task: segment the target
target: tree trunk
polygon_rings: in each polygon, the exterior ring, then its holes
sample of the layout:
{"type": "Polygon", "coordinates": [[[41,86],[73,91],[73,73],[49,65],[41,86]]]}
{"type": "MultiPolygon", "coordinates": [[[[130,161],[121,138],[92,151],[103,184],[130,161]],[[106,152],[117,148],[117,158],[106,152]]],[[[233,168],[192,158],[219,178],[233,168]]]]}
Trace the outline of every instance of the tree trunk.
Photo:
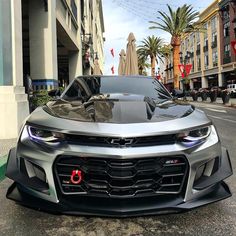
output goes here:
{"type": "Polygon", "coordinates": [[[142,66],[140,66],[139,69],[139,75],[143,75],[143,70],[144,70],[142,66]]]}
{"type": "Polygon", "coordinates": [[[154,77],[155,77],[155,57],[151,56],[151,76],[154,77]]]}
{"type": "Polygon", "coordinates": [[[173,65],[174,81],[174,87],[175,89],[179,89],[179,77],[180,73],[179,68],[180,61],[180,57],[179,52],[180,54],[180,49],[181,39],[178,37],[172,37],[171,41],[171,45],[173,48],[173,65]]]}

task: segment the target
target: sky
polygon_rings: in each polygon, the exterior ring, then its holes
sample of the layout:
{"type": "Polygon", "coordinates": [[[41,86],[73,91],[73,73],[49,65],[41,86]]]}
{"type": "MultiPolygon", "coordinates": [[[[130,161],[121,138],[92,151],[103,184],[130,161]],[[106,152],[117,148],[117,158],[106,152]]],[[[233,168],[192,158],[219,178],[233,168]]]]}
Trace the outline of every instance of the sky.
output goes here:
{"type": "Polygon", "coordinates": [[[157,21],[158,11],[167,11],[167,7],[166,4],[170,4],[172,8],[176,8],[185,4],[191,4],[194,8],[194,10],[201,12],[210,4],[214,1],[212,0],[201,0],[197,1],[183,0],[168,1],[164,0],[102,0],[103,4],[104,19],[105,25],[105,31],[104,35],[106,40],[104,46],[105,57],[104,74],[109,76],[111,73],[111,68],[114,64],[115,74],[118,74],[119,54],[121,49],[126,49],[127,39],[130,32],[133,32],[136,38],[136,45],[140,45],[141,42],[145,37],[153,35],[163,38],[166,43],[169,43],[171,37],[166,33],[162,31],[148,29],[151,25],[148,21],[157,21]],[[111,55],[110,51],[113,47],[115,55],[114,58],[111,55]]]}

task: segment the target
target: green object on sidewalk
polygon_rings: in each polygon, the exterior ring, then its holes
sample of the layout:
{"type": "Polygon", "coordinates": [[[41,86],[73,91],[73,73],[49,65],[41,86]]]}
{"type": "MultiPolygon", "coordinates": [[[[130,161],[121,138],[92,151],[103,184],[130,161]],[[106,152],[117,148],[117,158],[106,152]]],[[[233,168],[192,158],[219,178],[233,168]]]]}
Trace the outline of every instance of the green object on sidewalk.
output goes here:
{"type": "Polygon", "coordinates": [[[4,157],[0,157],[0,181],[1,181],[5,178],[5,174],[7,161],[7,156],[2,156],[4,157]]]}

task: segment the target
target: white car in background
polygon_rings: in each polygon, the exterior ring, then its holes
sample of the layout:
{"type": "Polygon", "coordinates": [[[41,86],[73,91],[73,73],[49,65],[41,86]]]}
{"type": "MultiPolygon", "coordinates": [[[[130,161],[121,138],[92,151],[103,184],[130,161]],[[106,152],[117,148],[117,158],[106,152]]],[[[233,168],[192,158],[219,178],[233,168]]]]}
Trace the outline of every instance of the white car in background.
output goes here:
{"type": "Polygon", "coordinates": [[[234,97],[236,96],[236,84],[231,84],[227,85],[227,88],[233,98],[234,97]]]}

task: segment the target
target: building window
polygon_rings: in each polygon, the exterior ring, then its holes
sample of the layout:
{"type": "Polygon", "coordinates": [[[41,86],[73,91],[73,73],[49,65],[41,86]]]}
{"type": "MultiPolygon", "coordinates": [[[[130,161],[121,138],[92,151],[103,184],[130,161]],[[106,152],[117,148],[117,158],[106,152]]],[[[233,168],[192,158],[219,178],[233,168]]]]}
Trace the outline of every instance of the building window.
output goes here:
{"type": "Polygon", "coordinates": [[[213,51],[212,57],[213,63],[213,67],[219,66],[218,65],[218,53],[216,50],[214,53],[213,51]]]}
{"type": "Polygon", "coordinates": [[[206,24],[208,23],[204,24],[203,29],[204,27],[204,39],[208,37],[208,24],[206,24]]]}
{"type": "Polygon", "coordinates": [[[190,36],[190,43],[193,44],[194,44],[194,36],[193,32],[190,36]]]}
{"type": "Polygon", "coordinates": [[[214,31],[216,30],[216,23],[217,21],[215,16],[213,19],[212,17],[211,24],[211,30],[214,31]]]}
{"type": "Polygon", "coordinates": [[[230,22],[228,22],[223,25],[224,31],[224,37],[229,37],[230,35],[230,22]]]}
{"type": "Polygon", "coordinates": [[[197,47],[196,54],[199,55],[200,55],[201,51],[200,49],[201,47],[199,42],[197,45],[197,47]]]}
{"type": "Polygon", "coordinates": [[[203,51],[206,52],[208,51],[208,38],[205,38],[204,41],[204,46],[203,51]]]}
{"type": "Polygon", "coordinates": [[[77,6],[75,2],[75,0],[71,0],[71,8],[74,16],[77,21],[77,6]]]}
{"type": "Polygon", "coordinates": [[[197,61],[198,71],[202,70],[201,69],[201,59],[200,58],[196,59],[199,61],[197,61]]]}
{"type": "Polygon", "coordinates": [[[224,46],[224,53],[223,64],[226,64],[231,62],[231,46],[232,45],[228,44],[224,46]]]}
{"type": "Polygon", "coordinates": [[[216,48],[217,46],[217,32],[213,32],[212,35],[212,41],[211,46],[212,48],[216,48]]]}
{"type": "MultiPolygon", "coordinates": [[[[236,39],[236,23],[235,21],[233,25],[234,27],[234,36],[236,39]]],[[[235,18],[235,20],[236,20],[236,19],[235,18]]]]}
{"type": "Polygon", "coordinates": [[[224,20],[228,20],[230,18],[229,11],[225,10],[224,12],[223,10],[223,18],[224,20]]]}
{"type": "Polygon", "coordinates": [[[204,58],[205,69],[208,69],[209,62],[209,58],[208,55],[205,55],[204,58]]]}
{"type": "Polygon", "coordinates": [[[189,45],[189,40],[187,38],[185,44],[186,45],[186,49],[188,49],[189,45]]]}
{"type": "Polygon", "coordinates": [[[84,0],[80,0],[80,6],[81,18],[81,22],[84,22],[84,6],[85,8],[84,4],[84,0]]]}
{"type": "Polygon", "coordinates": [[[224,46],[225,58],[230,57],[231,57],[231,48],[230,44],[228,44],[224,46]]]}
{"type": "Polygon", "coordinates": [[[200,34],[199,31],[196,35],[196,40],[198,44],[200,41],[200,34]]]}
{"type": "Polygon", "coordinates": [[[212,35],[212,42],[217,42],[217,32],[213,32],[212,35]]]}

